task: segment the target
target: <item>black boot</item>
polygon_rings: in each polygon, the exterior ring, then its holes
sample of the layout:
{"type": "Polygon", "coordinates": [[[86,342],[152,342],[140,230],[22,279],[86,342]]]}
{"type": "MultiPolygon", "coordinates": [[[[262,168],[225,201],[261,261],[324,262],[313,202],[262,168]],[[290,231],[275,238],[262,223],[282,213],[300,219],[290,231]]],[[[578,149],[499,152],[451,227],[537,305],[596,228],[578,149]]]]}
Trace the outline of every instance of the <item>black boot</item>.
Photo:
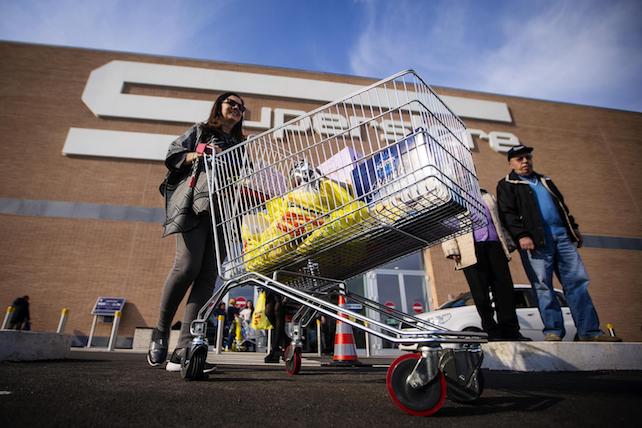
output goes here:
{"type": "Polygon", "coordinates": [[[160,365],[164,363],[167,357],[168,350],[169,334],[168,332],[161,332],[155,328],[154,328],[152,332],[152,336],[149,348],[147,355],[147,360],[150,365],[154,367],[160,365]]]}
{"type": "Polygon", "coordinates": [[[267,363],[279,363],[280,361],[283,357],[284,353],[282,349],[278,348],[274,349],[272,349],[268,355],[264,358],[264,362],[267,363]]]}

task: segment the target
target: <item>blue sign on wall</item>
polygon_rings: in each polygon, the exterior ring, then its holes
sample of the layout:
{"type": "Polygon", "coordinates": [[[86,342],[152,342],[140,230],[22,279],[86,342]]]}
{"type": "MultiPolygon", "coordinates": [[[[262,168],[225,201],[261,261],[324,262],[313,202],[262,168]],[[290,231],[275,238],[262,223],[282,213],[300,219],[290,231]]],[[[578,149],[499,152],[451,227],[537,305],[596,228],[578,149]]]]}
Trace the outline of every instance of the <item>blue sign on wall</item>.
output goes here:
{"type": "Polygon", "coordinates": [[[114,297],[99,297],[96,302],[95,306],[92,310],[92,315],[110,316],[114,316],[116,311],[122,311],[123,308],[126,302],[126,298],[114,297]]]}
{"type": "Polygon", "coordinates": [[[362,304],[358,303],[347,303],[343,306],[347,309],[353,311],[358,311],[362,309],[363,308],[362,304]]]}

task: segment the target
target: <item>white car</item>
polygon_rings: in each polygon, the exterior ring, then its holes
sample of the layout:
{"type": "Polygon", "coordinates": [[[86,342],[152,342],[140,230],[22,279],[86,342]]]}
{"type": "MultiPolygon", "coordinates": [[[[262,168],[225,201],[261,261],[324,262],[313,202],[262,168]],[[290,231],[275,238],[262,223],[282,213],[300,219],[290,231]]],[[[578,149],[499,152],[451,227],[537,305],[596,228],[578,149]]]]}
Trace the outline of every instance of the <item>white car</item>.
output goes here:
{"type": "MultiPolygon", "coordinates": [[[[471,331],[482,332],[481,320],[476,309],[471,293],[467,292],[441,306],[437,310],[421,313],[417,317],[450,330],[459,331],[471,331]]],[[[516,311],[519,322],[521,334],[535,341],[541,341],[544,337],[542,330],[543,324],[539,312],[535,295],[530,285],[514,284],[516,311]]],[[[568,306],[562,291],[555,289],[556,295],[562,311],[566,333],[563,341],[573,341],[576,334],[576,329],[568,306]]]]}

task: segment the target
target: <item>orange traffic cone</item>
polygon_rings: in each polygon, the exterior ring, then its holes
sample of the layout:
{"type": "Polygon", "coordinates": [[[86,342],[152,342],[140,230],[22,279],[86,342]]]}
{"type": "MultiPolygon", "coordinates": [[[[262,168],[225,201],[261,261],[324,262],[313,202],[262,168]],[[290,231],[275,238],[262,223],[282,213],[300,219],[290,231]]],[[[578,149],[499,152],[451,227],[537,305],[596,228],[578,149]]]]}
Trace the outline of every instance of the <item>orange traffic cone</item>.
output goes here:
{"type": "MultiPolygon", "coordinates": [[[[353,332],[351,326],[337,319],[336,322],[336,328],[334,350],[333,360],[331,365],[350,366],[361,366],[362,364],[357,357],[356,347],[353,332]]],[[[340,294],[338,301],[338,307],[345,307],[345,296],[340,294]]],[[[347,318],[347,314],[340,313],[340,317],[347,318]]]]}

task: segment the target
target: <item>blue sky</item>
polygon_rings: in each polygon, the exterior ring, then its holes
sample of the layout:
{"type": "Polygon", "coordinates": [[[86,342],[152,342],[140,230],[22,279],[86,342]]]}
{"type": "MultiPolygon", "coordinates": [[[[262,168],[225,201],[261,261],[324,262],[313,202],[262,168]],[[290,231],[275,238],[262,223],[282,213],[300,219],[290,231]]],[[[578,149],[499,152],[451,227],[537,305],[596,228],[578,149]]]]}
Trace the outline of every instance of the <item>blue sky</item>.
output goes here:
{"type": "Polygon", "coordinates": [[[406,68],[413,68],[432,85],[583,104],[642,112],[642,0],[347,0],[220,0],[0,0],[0,39],[246,63],[380,78],[406,68]]]}

